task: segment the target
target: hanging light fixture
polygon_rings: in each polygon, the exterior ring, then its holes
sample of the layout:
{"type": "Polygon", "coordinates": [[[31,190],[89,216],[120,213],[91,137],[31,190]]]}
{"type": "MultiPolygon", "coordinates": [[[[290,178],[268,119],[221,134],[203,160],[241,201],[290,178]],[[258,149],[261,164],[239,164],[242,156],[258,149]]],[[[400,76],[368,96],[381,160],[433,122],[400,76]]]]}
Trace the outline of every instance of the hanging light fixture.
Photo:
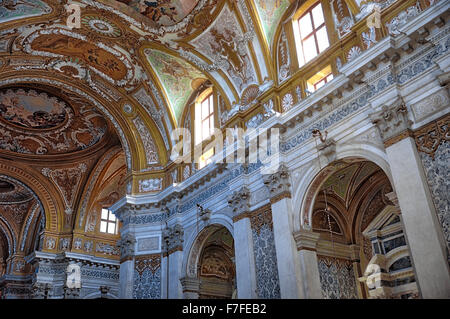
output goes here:
{"type": "MultiPolygon", "coordinates": [[[[330,211],[329,207],[328,206],[327,196],[327,192],[325,188],[323,190],[325,206],[325,209],[320,210],[317,212],[323,212],[326,214],[328,226],[328,230],[330,234],[331,244],[332,242],[332,248],[333,252],[335,251],[335,247],[332,228],[331,226],[330,211]]],[[[317,137],[319,137],[321,142],[325,144],[328,132],[326,131],[325,131],[323,136],[321,131],[315,128],[312,132],[313,137],[315,138],[315,142],[317,153],[318,160],[319,164],[319,173],[322,169],[322,167],[320,157],[319,150],[317,142],[317,137]]],[[[337,280],[338,297],[340,298],[341,293],[340,292],[340,285],[339,278],[336,278],[337,280]]]]}

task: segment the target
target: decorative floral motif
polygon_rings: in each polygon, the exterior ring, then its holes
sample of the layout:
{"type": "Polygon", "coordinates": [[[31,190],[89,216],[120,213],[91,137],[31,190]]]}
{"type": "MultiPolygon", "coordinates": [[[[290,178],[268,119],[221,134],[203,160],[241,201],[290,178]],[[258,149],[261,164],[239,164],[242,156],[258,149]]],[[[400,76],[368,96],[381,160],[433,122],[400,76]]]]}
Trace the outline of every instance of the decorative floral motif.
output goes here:
{"type": "Polygon", "coordinates": [[[376,39],[376,32],[375,27],[371,27],[368,31],[369,32],[362,32],[361,36],[362,36],[363,41],[366,46],[366,49],[368,49],[377,42],[376,39]]]}
{"type": "Polygon", "coordinates": [[[361,49],[357,46],[353,46],[349,51],[347,57],[347,61],[349,62],[356,58],[362,53],[361,49]]]}
{"type": "Polygon", "coordinates": [[[162,189],[162,179],[155,178],[157,179],[152,179],[140,180],[139,183],[139,192],[157,191],[162,189]]]}
{"type": "Polygon", "coordinates": [[[349,9],[345,1],[343,0],[334,0],[332,3],[333,16],[338,33],[339,37],[342,38],[351,31],[351,28],[354,24],[353,18],[349,9]]]}
{"type": "Polygon", "coordinates": [[[155,254],[151,255],[140,256],[136,257],[135,262],[134,280],[133,291],[133,299],[161,299],[161,258],[160,254],[155,254]]]}
{"type": "Polygon", "coordinates": [[[114,38],[120,37],[122,33],[116,24],[113,23],[102,17],[92,15],[82,16],[81,23],[92,30],[102,35],[114,38]]]}
{"type": "Polygon", "coordinates": [[[318,263],[319,273],[322,290],[322,294],[325,299],[358,299],[356,288],[356,282],[352,263],[347,260],[323,256],[318,256],[318,263]]]}
{"type": "Polygon", "coordinates": [[[294,102],[292,94],[289,93],[285,95],[282,100],[282,108],[284,112],[288,111],[294,104],[294,102]]]}
{"type": "Polygon", "coordinates": [[[412,6],[405,10],[400,13],[388,23],[386,23],[386,27],[388,28],[390,34],[394,35],[398,35],[402,33],[398,30],[403,26],[410,20],[416,16],[421,12],[420,6],[418,1],[415,6],[412,6]]]}
{"type": "Polygon", "coordinates": [[[450,135],[449,133],[450,129],[450,116],[446,116],[446,117],[442,119],[432,123],[421,129],[415,132],[415,137],[416,143],[418,150],[427,154],[433,159],[436,151],[441,144],[441,142],[450,141],[450,135]]]}
{"type": "Polygon", "coordinates": [[[144,147],[145,155],[146,153],[147,164],[155,164],[159,163],[159,158],[157,149],[152,137],[147,127],[144,123],[140,117],[136,117],[133,121],[140,135],[144,147]]]}
{"type": "MultiPolygon", "coordinates": [[[[425,171],[438,217],[448,247],[450,248],[450,196],[449,198],[450,188],[447,178],[450,174],[450,169],[448,164],[450,160],[450,142],[448,140],[440,140],[436,145],[432,153],[426,151],[422,148],[419,148],[421,158],[425,171]]],[[[431,129],[430,136],[435,131],[431,129]]],[[[448,123],[446,127],[448,130],[448,123]]]]}
{"type": "Polygon", "coordinates": [[[281,297],[279,283],[277,261],[272,222],[272,216],[270,206],[253,213],[250,219],[251,221],[255,260],[257,288],[258,297],[266,299],[276,299],[281,297]]]}

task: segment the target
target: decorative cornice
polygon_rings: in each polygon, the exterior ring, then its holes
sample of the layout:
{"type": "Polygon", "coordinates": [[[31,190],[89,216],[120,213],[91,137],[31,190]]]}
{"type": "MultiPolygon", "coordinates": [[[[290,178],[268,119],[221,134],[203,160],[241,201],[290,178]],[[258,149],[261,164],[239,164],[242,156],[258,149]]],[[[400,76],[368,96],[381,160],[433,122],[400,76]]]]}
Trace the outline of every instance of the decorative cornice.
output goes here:
{"type": "Polygon", "coordinates": [[[200,288],[200,281],[196,278],[184,277],[179,279],[181,283],[183,292],[191,292],[198,293],[200,288]]]}
{"type": "Polygon", "coordinates": [[[317,244],[321,234],[304,229],[300,230],[300,231],[293,233],[294,239],[296,243],[298,251],[303,250],[317,251],[317,244]]]}

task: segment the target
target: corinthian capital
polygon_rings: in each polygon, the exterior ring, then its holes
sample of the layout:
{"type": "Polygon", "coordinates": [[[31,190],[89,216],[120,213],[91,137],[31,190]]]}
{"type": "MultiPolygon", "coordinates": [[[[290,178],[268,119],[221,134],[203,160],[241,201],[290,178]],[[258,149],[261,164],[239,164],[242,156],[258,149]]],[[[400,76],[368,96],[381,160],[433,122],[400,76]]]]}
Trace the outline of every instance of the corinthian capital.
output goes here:
{"type": "Polygon", "coordinates": [[[120,248],[121,256],[121,260],[126,260],[130,258],[134,255],[134,249],[136,241],[133,235],[132,235],[128,233],[122,237],[117,243],[117,247],[120,248]]]}
{"type": "Polygon", "coordinates": [[[163,251],[164,251],[169,254],[173,252],[178,250],[182,250],[183,244],[184,229],[183,229],[182,225],[178,224],[177,224],[172,227],[166,228],[163,232],[163,251]]]}
{"type": "Polygon", "coordinates": [[[249,212],[250,208],[250,191],[247,187],[243,186],[239,191],[236,191],[229,197],[228,202],[229,206],[231,207],[235,217],[243,213],[249,212]]]}
{"type": "Polygon", "coordinates": [[[286,166],[282,164],[277,172],[263,177],[264,183],[268,190],[271,198],[271,202],[275,202],[285,197],[291,197],[291,192],[290,185],[291,187],[289,176],[289,172],[286,166]]]}
{"type": "Polygon", "coordinates": [[[395,138],[404,133],[409,131],[411,122],[407,116],[407,109],[402,99],[399,98],[390,106],[383,105],[381,111],[372,113],[369,116],[372,121],[379,129],[383,140],[386,146],[393,144],[391,141],[395,138]]]}

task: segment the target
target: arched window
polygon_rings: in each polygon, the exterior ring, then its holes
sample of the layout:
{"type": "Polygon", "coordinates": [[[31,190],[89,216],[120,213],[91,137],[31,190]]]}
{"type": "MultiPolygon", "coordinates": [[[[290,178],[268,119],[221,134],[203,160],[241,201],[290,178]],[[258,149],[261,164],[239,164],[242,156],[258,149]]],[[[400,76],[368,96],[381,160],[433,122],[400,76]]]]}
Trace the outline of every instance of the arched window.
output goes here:
{"type": "Polygon", "coordinates": [[[105,233],[112,234],[114,235],[118,233],[118,224],[116,216],[110,211],[106,208],[102,208],[101,214],[100,231],[100,232],[105,233]]]}
{"type": "Polygon", "coordinates": [[[318,1],[313,4],[305,11],[300,13],[301,16],[293,21],[293,26],[297,52],[298,60],[300,67],[304,65],[317,56],[330,46],[329,42],[322,5],[320,1],[318,1]]]}

